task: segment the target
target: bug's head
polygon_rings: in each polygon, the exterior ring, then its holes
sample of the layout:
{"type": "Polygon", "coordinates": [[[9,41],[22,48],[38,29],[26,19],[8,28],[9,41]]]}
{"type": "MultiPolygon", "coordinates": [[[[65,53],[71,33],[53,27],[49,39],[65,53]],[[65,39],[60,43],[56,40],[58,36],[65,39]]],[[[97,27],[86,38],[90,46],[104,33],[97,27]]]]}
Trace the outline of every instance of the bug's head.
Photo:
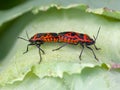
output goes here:
{"type": "Polygon", "coordinates": [[[28,40],[24,38],[20,37],[17,37],[24,40],[30,42],[30,44],[35,45],[39,44],[43,44],[43,41],[39,39],[42,39],[40,38],[42,35],[42,33],[38,33],[33,36],[30,38],[29,37],[27,33],[26,31],[26,33],[28,40]]]}
{"type": "MultiPolygon", "coordinates": [[[[26,33],[27,39],[26,39],[22,37],[17,37],[20,39],[27,41],[31,43],[35,43],[34,42],[30,37],[30,40],[27,32],[26,33]]],[[[33,38],[33,37],[32,36],[32,38],[33,38]]]]}
{"type": "Polygon", "coordinates": [[[88,36],[86,38],[86,44],[89,45],[95,44],[95,41],[91,38],[88,36]]]}
{"type": "Polygon", "coordinates": [[[101,27],[99,27],[96,37],[94,35],[93,38],[95,39],[93,39],[88,36],[86,38],[87,42],[86,43],[87,45],[91,45],[95,44],[99,33],[101,27]]]}
{"type": "Polygon", "coordinates": [[[33,44],[42,44],[43,42],[41,39],[42,33],[38,33],[36,34],[29,39],[29,42],[33,44]]]}
{"type": "Polygon", "coordinates": [[[29,42],[33,43],[36,42],[36,38],[35,35],[33,36],[29,39],[29,42]]]}

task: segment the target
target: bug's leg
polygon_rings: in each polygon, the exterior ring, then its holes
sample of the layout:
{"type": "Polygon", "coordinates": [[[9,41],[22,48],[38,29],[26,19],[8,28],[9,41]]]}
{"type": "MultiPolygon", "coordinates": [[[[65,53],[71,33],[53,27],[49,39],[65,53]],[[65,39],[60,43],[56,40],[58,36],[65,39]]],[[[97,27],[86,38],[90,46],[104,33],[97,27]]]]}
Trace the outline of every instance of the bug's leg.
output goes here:
{"type": "Polygon", "coordinates": [[[64,44],[56,49],[51,50],[54,51],[58,50],[67,45],[69,44],[67,43],[64,44]]]}
{"type": "MultiPolygon", "coordinates": [[[[97,47],[94,43],[94,46],[96,50],[100,50],[102,48],[97,48],[97,47]]],[[[95,42],[96,40],[96,39],[94,35],[93,35],[95,42]]]]}
{"type": "Polygon", "coordinates": [[[94,46],[96,50],[100,50],[102,48],[97,48],[97,47],[94,43],[94,46]]]}
{"type": "Polygon", "coordinates": [[[43,54],[45,54],[44,50],[43,50],[40,48],[41,44],[38,44],[36,45],[39,50],[42,51],[43,54]]]}
{"type": "Polygon", "coordinates": [[[38,44],[36,45],[39,50],[39,53],[40,58],[39,65],[42,60],[41,52],[40,51],[42,51],[43,55],[45,53],[40,47],[41,44],[38,44]]]}
{"type": "Polygon", "coordinates": [[[27,47],[26,51],[22,53],[24,54],[28,52],[28,47],[32,45],[35,45],[33,44],[28,44],[27,47]]]}
{"type": "Polygon", "coordinates": [[[81,61],[81,56],[83,52],[84,48],[84,45],[83,44],[79,44],[82,46],[82,49],[80,53],[79,58],[81,61]]]}
{"type": "Polygon", "coordinates": [[[96,56],[92,48],[87,46],[86,44],[86,46],[87,48],[92,51],[93,54],[95,59],[98,61],[100,60],[96,57],[96,56]]]}
{"type": "Polygon", "coordinates": [[[39,48],[39,54],[40,58],[39,65],[42,60],[42,58],[41,53],[39,48]]]}

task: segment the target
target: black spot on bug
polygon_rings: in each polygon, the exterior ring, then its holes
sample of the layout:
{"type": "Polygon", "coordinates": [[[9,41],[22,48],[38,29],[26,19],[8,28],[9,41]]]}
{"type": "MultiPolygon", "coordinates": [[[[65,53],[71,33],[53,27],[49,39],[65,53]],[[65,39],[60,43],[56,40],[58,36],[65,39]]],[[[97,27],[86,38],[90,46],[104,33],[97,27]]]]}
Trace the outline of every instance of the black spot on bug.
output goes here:
{"type": "Polygon", "coordinates": [[[73,32],[72,34],[71,32],[71,36],[75,36],[77,34],[73,32]]]}
{"type": "Polygon", "coordinates": [[[79,38],[81,39],[84,39],[84,34],[79,34],[79,38]]]}
{"type": "Polygon", "coordinates": [[[42,34],[43,33],[39,33],[35,36],[38,38],[40,38],[42,34]]]}
{"type": "Polygon", "coordinates": [[[57,35],[58,37],[57,33],[51,33],[51,35],[56,37],[57,35]]]}

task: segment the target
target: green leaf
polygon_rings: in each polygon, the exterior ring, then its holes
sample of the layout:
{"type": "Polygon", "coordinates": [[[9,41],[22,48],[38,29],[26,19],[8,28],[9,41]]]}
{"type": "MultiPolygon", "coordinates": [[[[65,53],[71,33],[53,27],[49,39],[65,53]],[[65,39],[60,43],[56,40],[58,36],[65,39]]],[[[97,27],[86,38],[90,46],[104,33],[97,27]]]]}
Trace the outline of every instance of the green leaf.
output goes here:
{"type": "Polygon", "coordinates": [[[120,88],[118,82],[120,81],[119,77],[120,73],[113,71],[108,71],[101,69],[98,67],[97,67],[93,69],[89,68],[85,68],[81,74],[80,75],[78,74],[72,75],[70,76],[67,74],[64,75],[64,80],[66,87],[67,85],[69,89],[67,90],[97,90],[95,89],[100,90],[114,90],[112,89],[117,90],[119,90],[120,88]]]}
{"type": "Polygon", "coordinates": [[[120,73],[118,72],[112,71],[108,71],[104,70],[99,67],[95,67],[94,69],[92,68],[85,68],[82,72],[81,74],[73,74],[71,75],[64,73],[64,77],[63,78],[53,77],[55,78],[51,77],[47,77],[40,79],[37,77],[35,77],[37,76],[31,73],[33,72],[29,72],[26,76],[24,80],[19,82],[15,82],[15,83],[11,85],[7,85],[4,87],[0,88],[2,90],[28,90],[26,89],[32,90],[36,90],[34,89],[41,90],[49,90],[47,89],[54,90],[82,90],[80,89],[85,90],[111,90],[115,89],[113,90],[118,90],[120,89],[119,84],[118,82],[120,81],[119,77],[120,73]]]}
{"type": "MultiPolygon", "coordinates": [[[[89,0],[68,0],[70,1],[66,0],[65,1],[59,0],[27,0],[27,1],[19,5],[7,10],[0,11],[0,18],[1,18],[0,22],[0,26],[2,26],[4,23],[14,19],[22,15],[27,12],[29,12],[29,11],[37,8],[38,9],[39,7],[39,10],[43,10],[43,11],[47,9],[52,5],[58,5],[60,7],[67,7],[82,4],[80,3],[88,5],[89,7],[93,9],[94,7],[94,9],[99,8],[109,7],[110,8],[113,10],[120,10],[119,4],[119,0],[113,0],[109,1],[105,0],[102,2],[101,2],[98,0],[97,0],[93,2],[89,0]]],[[[15,1],[16,3],[19,1],[15,1]]],[[[8,4],[6,7],[7,9],[8,4]]],[[[4,1],[5,3],[7,2],[5,1],[4,1]]],[[[106,14],[109,15],[111,14],[106,14]]],[[[109,13],[108,11],[107,13],[109,13]]],[[[13,5],[13,2],[12,3],[13,5]]]]}
{"type": "Polygon", "coordinates": [[[64,83],[62,83],[62,79],[58,78],[48,77],[46,77],[42,79],[40,79],[30,72],[28,75],[27,73],[27,75],[23,81],[19,82],[17,82],[11,85],[7,85],[4,87],[0,88],[0,90],[16,90],[14,89],[21,90],[29,90],[27,89],[32,90],[36,90],[34,89],[39,90],[49,90],[47,89],[56,90],[66,90],[66,86],[65,88],[64,83]]]}
{"type": "MultiPolygon", "coordinates": [[[[86,12],[85,13],[86,8],[87,7],[83,5],[75,7],[66,9],[56,9],[56,7],[53,7],[49,9],[45,13],[44,11],[40,11],[36,13],[29,12],[23,15],[14,22],[12,24],[8,29],[3,32],[2,33],[1,40],[0,55],[1,53],[0,59],[1,57],[0,74],[0,85],[13,84],[17,81],[23,81],[23,86],[24,84],[24,78],[27,74],[29,72],[33,73],[41,79],[49,76],[56,77],[63,79],[65,78],[64,73],[66,73],[72,77],[74,77],[73,73],[74,74],[78,75],[82,74],[82,72],[86,67],[91,68],[96,71],[95,67],[98,66],[103,69],[109,66],[114,62],[114,63],[119,62],[120,55],[119,57],[120,48],[118,40],[120,37],[119,33],[120,33],[119,29],[120,23],[118,20],[102,16],[103,15],[98,15],[86,12]],[[48,32],[57,32],[70,31],[74,31],[82,33],[85,33],[92,37],[92,36],[97,34],[98,29],[101,25],[101,28],[99,36],[96,43],[97,47],[98,47],[102,48],[99,51],[95,50],[93,46],[91,46],[95,52],[96,56],[99,58],[100,62],[97,62],[93,56],[92,52],[86,48],[85,49],[82,55],[82,61],[79,60],[79,55],[81,50],[81,46],[79,45],[69,45],[57,51],[52,52],[52,49],[54,49],[64,44],[62,43],[46,43],[41,46],[41,48],[45,51],[45,55],[42,54],[42,62],[38,65],[39,59],[39,55],[38,50],[36,47],[32,46],[29,48],[29,52],[25,54],[22,53],[26,50],[27,42],[16,38],[19,36],[26,38],[26,36],[25,32],[27,31],[30,37],[37,33],[48,32]]],[[[68,82],[68,87],[72,88],[68,82]]],[[[60,81],[60,85],[62,85],[61,82],[63,81],[60,81]]],[[[96,75],[93,72],[93,76],[96,75]]],[[[88,74],[84,74],[82,75],[86,75],[88,74]]],[[[55,82],[53,81],[53,83],[57,83],[55,82]]],[[[96,79],[95,82],[97,82],[96,79]]],[[[55,79],[57,78],[52,78],[55,79]]],[[[117,86],[116,82],[115,83],[117,86]]]]}
{"type": "MultiPolygon", "coordinates": [[[[41,0],[37,0],[33,1],[34,0],[30,0],[26,1],[26,2],[22,4],[7,10],[0,11],[0,18],[1,18],[0,22],[0,26],[1,26],[6,22],[11,21],[9,20],[13,20],[22,15],[25,13],[26,13],[32,10],[34,11],[35,10],[45,11],[51,7],[53,6],[68,7],[74,6],[73,3],[77,3],[73,0],[74,1],[66,1],[52,0],[43,0],[45,1],[41,0]]],[[[80,3],[80,1],[78,1],[76,2],[78,3],[80,3]]]]}
{"type": "Polygon", "coordinates": [[[89,8],[87,11],[90,12],[97,14],[103,15],[106,16],[120,20],[120,11],[117,11],[106,8],[92,9],[89,8]]]}

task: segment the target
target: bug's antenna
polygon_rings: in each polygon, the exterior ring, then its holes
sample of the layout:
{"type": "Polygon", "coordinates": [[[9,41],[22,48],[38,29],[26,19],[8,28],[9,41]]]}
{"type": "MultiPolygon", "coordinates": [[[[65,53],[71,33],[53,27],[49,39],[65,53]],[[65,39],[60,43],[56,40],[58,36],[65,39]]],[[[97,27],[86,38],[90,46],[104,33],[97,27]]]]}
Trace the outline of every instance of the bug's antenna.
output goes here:
{"type": "MultiPolygon", "coordinates": [[[[100,26],[97,33],[96,38],[93,34],[94,41],[96,42],[96,40],[98,37],[98,36],[101,26],[100,26]]],[[[97,48],[94,42],[94,46],[96,50],[100,50],[100,48],[97,48]]]]}
{"type": "Polygon", "coordinates": [[[23,40],[25,40],[25,41],[29,41],[29,36],[26,30],[26,36],[27,36],[27,39],[23,38],[23,37],[17,37],[23,40]],[[28,39],[28,40],[27,40],[28,39]]]}
{"type": "Polygon", "coordinates": [[[26,41],[30,41],[26,39],[21,37],[17,37],[19,38],[26,41]]]}
{"type": "Polygon", "coordinates": [[[93,34],[93,36],[95,42],[98,37],[99,33],[99,32],[101,28],[101,26],[100,26],[97,33],[96,38],[93,34]]]}
{"type": "Polygon", "coordinates": [[[29,36],[26,30],[26,35],[29,41],[29,36]]]}

